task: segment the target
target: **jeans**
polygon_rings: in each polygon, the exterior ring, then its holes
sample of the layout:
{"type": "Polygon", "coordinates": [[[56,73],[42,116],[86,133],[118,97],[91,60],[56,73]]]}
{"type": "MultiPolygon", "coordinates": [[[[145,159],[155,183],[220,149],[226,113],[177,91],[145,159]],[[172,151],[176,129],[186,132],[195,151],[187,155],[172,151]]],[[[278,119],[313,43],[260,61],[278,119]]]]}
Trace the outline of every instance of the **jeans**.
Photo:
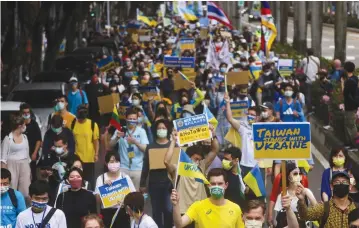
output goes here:
{"type": "Polygon", "coordinates": [[[171,227],[173,226],[172,205],[170,198],[170,192],[172,188],[172,185],[170,181],[166,182],[154,183],[149,183],[149,192],[151,199],[153,218],[159,228],[164,228],[171,227]]]}

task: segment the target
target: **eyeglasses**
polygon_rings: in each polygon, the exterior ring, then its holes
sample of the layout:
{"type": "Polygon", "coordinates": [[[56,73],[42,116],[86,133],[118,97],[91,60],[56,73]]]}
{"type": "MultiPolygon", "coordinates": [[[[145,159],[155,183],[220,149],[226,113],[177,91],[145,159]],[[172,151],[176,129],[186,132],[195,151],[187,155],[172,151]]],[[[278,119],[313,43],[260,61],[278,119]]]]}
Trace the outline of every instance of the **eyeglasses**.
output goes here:
{"type": "Polygon", "coordinates": [[[350,185],[350,181],[344,180],[345,181],[341,181],[337,180],[338,181],[333,181],[332,184],[335,185],[340,185],[341,184],[346,185],[350,185]]]}

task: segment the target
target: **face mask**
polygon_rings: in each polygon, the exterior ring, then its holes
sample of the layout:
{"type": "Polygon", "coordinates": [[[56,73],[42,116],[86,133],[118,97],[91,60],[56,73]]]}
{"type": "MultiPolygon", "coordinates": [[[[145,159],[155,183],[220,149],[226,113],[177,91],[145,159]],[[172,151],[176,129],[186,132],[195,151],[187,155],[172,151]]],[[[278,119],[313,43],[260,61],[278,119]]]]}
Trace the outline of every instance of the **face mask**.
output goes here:
{"type": "Polygon", "coordinates": [[[55,147],[55,150],[56,154],[61,155],[62,153],[63,155],[64,149],[63,147],[55,147]]]}
{"type": "Polygon", "coordinates": [[[268,72],[264,72],[265,77],[266,76],[269,76],[271,72],[269,70],[268,72]]]}
{"type": "Polygon", "coordinates": [[[208,74],[208,78],[211,79],[213,76],[213,74],[208,74]]]}
{"type": "Polygon", "coordinates": [[[1,186],[0,189],[0,193],[2,194],[6,193],[9,189],[11,187],[7,186],[1,186]]]}
{"type": "Polygon", "coordinates": [[[77,118],[79,119],[83,119],[81,120],[86,119],[87,113],[85,112],[80,112],[78,113],[77,114],[77,118]]]}
{"type": "Polygon", "coordinates": [[[31,205],[34,211],[38,213],[42,212],[46,207],[48,202],[42,202],[32,201],[32,205],[31,205]]]}
{"type": "Polygon", "coordinates": [[[57,128],[53,128],[52,126],[51,130],[52,128],[52,131],[58,134],[59,133],[62,131],[62,127],[57,128]]]}
{"type": "Polygon", "coordinates": [[[120,80],[119,78],[114,78],[114,80],[117,84],[120,80]]]}
{"type": "Polygon", "coordinates": [[[245,227],[248,228],[262,228],[263,224],[263,222],[256,220],[245,220],[245,227]]]}
{"type": "Polygon", "coordinates": [[[140,100],[136,99],[134,99],[133,101],[132,99],[132,104],[135,106],[139,106],[140,104],[140,100]]]}
{"type": "Polygon", "coordinates": [[[226,68],[222,67],[221,69],[220,67],[220,72],[223,73],[227,72],[226,71],[226,68]]]}
{"type": "Polygon", "coordinates": [[[115,92],[117,88],[116,87],[112,87],[111,90],[113,92],[115,92]]]}
{"type": "Polygon", "coordinates": [[[205,67],[205,63],[203,62],[201,62],[200,65],[201,68],[204,68],[205,67]]]}
{"type": "Polygon", "coordinates": [[[352,176],[350,179],[350,183],[353,187],[354,186],[356,185],[355,180],[352,176]]]}
{"type": "Polygon", "coordinates": [[[240,64],[243,66],[247,66],[249,64],[246,62],[241,62],[240,64]]]}
{"type": "Polygon", "coordinates": [[[220,186],[210,186],[209,188],[211,196],[215,198],[216,199],[218,199],[224,196],[224,188],[220,186]]]}
{"type": "Polygon", "coordinates": [[[63,110],[65,108],[65,104],[62,102],[58,102],[57,107],[58,105],[58,110],[63,110]]]}
{"type": "Polygon", "coordinates": [[[22,127],[21,131],[23,134],[26,130],[26,125],[22,127]]]}
{"type": "Polygon", "coordinates": [[[225,87],[224,86],[220,86],[218,90],[218,92],[225,92],[225,87]]]}
{"type": "Polygon", "coordinates": [[[240,61],[240,57],[236,57],[235,59],[236,61],[240,61]]]}
{"type": "Polygon", "coordinates": [[[302,179],[300,175],[296,175],[291,177],[291,182],[295,183],[299,183],[301,180],[302,179]]]}
{"type": "Polygon", "coordinates": [[[255,118],[257,117],[249,115],[247,117],[248,124],[251,125],[255,122],[255,118]]]}
{"type": "Polygon", "coordinates": [[[160,138],[166,138],[167,136],[167,129],[158,129],[157,132],[157,136],[160,138]]]}
{"type": "Polygon", "coordinates": [[[333,195],[339,198],[342,198],[349,194],[349,185],[339,184],[338,185],[334,185],[333,188],[333,195]]]}
{"type": "Polygon", "coordinates": [[[293,95],[293,91],[285,91],[284,95],[287,97],[291,97],[293,95]]]}
{"type": "Polygon", "coordinates": [[[263,112],[262,111],[261,116],[263,119],[267,119],[269,115],[268,112],[263,112]]]}
{"type": "Polygon", "coordinates": [[[229,170],[233,167],[233,163],[231,161],[224,159],[222,161],[222,165],[223,169],[228,170],[229,170]]]}
{"type": "Polygon", "coordinates": [[[246,98],[246,95],[239,95],[239,97],[242,101],[243,100],[246,98]]]}
{"type": "Polygon", "coordinates": [[[343,166],[345,162],[345,158],[340,158],[334,157],[333,160],[333,162],[335,166],[339,167],[343,166]]]}
{"type": "Polygon", "coordinates": [[[127,124],[131,126],[134,126],[138,124],[138,120],[127,120],[127,124]]]}
{"type": "Polygon", "coordinates": [[[82,179],[71,179],[73,180],[69,180],[69,182],[71,186],[72,189],[78,189],[82,187],[82,179]]]}
{"type": "Polygon", "coordinates": [[[109,171],[115,173],[113,172],[117,172],[120,168],[120,163],[118,162],[114,163],[109,163],[108,166],[109,171]]]}
{"type": "Polygon", "coordinates": [[[25,115],[23,115],[23,117],[25,120],[30,119],[31,115],[29,114],[25,115]]]}

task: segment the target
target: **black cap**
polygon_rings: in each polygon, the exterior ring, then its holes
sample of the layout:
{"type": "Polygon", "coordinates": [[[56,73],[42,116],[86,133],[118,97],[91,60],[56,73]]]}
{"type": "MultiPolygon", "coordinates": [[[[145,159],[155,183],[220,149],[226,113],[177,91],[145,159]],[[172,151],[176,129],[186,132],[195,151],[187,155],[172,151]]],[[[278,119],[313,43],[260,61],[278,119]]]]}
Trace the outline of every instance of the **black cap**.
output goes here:
{"type": "Polygon", "coordinates": [[[331,180],[332,182],[335,178],[340,177],[344,177],[348,179],[349,181],[350,179],[350,178],[349,174],[345,171],[334,171],[332,175],[332,180],[331,180]]]}
{"type": "Polygon", "coordinates": [[[265,109],[269,109],[274,110],[274,107],[272,103],[270,102],[265,102],[261,105],[260,106],[265,109]]]}

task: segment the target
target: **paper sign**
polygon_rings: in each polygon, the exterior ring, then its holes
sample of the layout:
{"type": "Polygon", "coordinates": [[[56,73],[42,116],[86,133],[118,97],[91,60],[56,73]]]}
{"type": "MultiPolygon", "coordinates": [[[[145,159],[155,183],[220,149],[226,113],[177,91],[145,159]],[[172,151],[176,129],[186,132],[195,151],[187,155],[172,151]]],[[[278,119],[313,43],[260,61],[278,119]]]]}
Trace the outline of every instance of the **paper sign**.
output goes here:
{"type": "Polygon", "coordinates": [[[126,177],[121,179],[113,182],[111,186],[110,186],[106,184],[98,188],[99,190],[101,200],[104,208],[108,208],[119,204],[122,203],[126,195],[131,192],[126,177]]]}
{"type": "Polygon", "coordinates": [[[301,123],[295,122],[287,122],[285,123],[257,123],[253,124],[254,155],[257,160],[261,158],[266,159],[291,160],[296,159],[310,159],[311,149],[311,144],[310,123],[306,122],[301,123]]]}
{"type": "Polygon", "coordinates": [[[277,65],[278,70],[281,75],[281,76],[286,77],[284,76],[289,76],[293,73],[294,67],[294,60],[292,59],[279,59],[277,65]]]}
{"type": "Polygon", "coordinates": [[[164,65],[165,67],[182,68],[194,68],[195,66],[195,58],[193,57],[182,57],[184,58],[179,57],[169,56],[165,56],[164,59],[164,65]]]}
{"type": "MultiPolygon", "coordinates": [[[[165,165],[164,164],[164,159],[165,155],[168,150],[168,148],[160,148],[158,149],[150,149],[149,152],[149,162],[150,170],[159,169],[166,169],[165,165]]],[[[177,164],[180,151],[180,149],[181,148],[177,147],[175,149],[174,147],[173,155],[171,160],[171,164],[177,164]]]]}
{"type": "Polygon", "coordinates": [[[220,33],[223,38],[231,38],[232,36],[232,34],[230,32],[222,31],[220,33]]]}
{"type": "Polygon", "coordinates": [[[248,101],[237,101],[235,102],[231,102],[230,104],[232,112],[232,116],[237,119],[240,118],[245,117],[247,113],[248,107],[248,101]]]}
{"type": "Polygon", "coordinates": [[[180,41],[180,48],[183,52],[183,50],[191,49],[195,49],[195,40],[192,38],[182,38],[180,41]]]}
{"type": "Polygon", "coordinates": [[[178,133],[178,142],[177,142],[179,146],[182,146],[186,144],[192,143],[209,139],[212,137],[209,128],[207,116],[204,114],[201,114],[197,115],[185,118],[178,119],[173,121],[174,126],[178,133]]]}
{"type": "Polygon", "coordinates": [[[147,42],[151,41],[151,36],[147,35],[141,35],[139,36],[139,40],[140,42],[144,42],[149,41],[147,42]]]}
{"type": "Polygon", "coordinates": [[[250,74],[250,72],[248,71],[244,71],[240,72],[228,72],[227,75],[227,84],[230,85],[234,85],[232,84],[239,85],[248,85],[250,74]]]}
{"type": "Polygon", "coordinates": [[[145,94],[150,97],[151,96],[157,96],[158,94],[157,87],[155,86],[147,86],[145,87],[140,87],[139,89],[142,94],[145,94]]]}
{"type": "Polygon", "coordinates": [[[119,106],[118,110],[119,118],[120,119],[126,119],[126,112],[129,107],[130,106],[119,106]]]}
{"type": "Polygon", "coordinates": [[[101,114],[110,113],[114,112],[113,111],[114,105],[118,104],[119,102],[119,94],[111,94],[113,95],[109,95],[98,97],[98,101],[99,109],[101,114]]]}
{"type": "Polygon", "coordinates": [[[116,66],[112,56],[108,56],[106,59],[102,59],[98,62],[96,64],[100,70],[102,72],[106,72],[111,69],[114,69],[116,66]]]}
{"type": "Polygon", "coordinates": [[[208,29],[206,28],[201,28],[200,33],[200,38],[203,39],[207,39],[208,35],[208,29]]]}

